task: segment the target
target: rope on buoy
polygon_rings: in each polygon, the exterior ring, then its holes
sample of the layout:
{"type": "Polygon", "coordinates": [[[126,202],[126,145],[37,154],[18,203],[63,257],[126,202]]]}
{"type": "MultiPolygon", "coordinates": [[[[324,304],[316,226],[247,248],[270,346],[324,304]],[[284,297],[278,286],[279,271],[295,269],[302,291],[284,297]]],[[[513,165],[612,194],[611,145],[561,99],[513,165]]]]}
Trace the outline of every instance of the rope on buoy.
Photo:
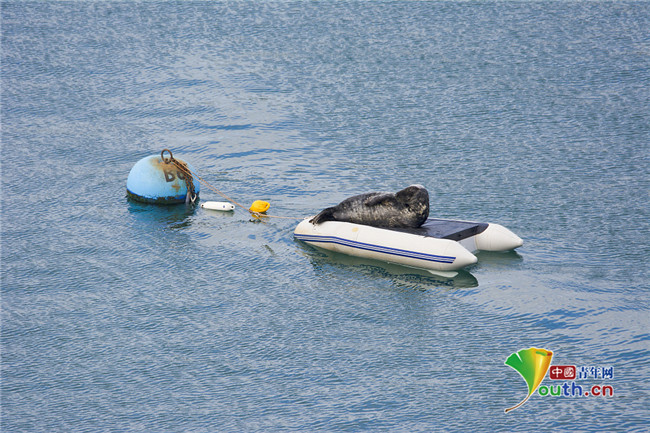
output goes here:
{"type": "Polygon", "coordinates": [[[197,198],[197,194],[196,194],[193,181],[193,177],[186,163],[175,159],[170,149],[163,149],[161,153],[161,157],[162,161],[166,164],[172,163],[176,166],[179,171],[183,172],[186,185],[187,189],[186,204],[194,204],[197,198]],[[169,152],[169,159],[164,157],[165,152],[169,152]]]}
{"type": "Polygon", "coordinates": [[[167,149],[163,149],[161,153],[161,158],[165,164],[173,163],[179,171],[181,171],[185,176],[188,187],[188,193],[190,189],[191,184],[191,191],[194,197],[192,204],[196,198],[196,194],[194,193],[193,178],[198,179],[205,186],[220,195],[233,204],[240,207],[250,213],[255,218],[260,219],[264,217],[272,218],[285,219],[301,220],[305,218],[268,215],[258,212],[252,211],[228,196],[213,186],[196,173],[189,169],[186,163],[176,160],[173,156],[171,150],[167,149]],[[164,157],[165,152],[169,152],[169,158],[164,157]]]}

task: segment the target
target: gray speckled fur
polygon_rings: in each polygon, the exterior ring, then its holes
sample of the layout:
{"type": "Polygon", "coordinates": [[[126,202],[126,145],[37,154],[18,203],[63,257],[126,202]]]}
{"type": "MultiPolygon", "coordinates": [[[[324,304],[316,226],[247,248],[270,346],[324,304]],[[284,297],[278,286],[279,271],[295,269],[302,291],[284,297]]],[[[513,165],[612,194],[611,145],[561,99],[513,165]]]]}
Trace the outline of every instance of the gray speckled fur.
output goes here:
{"type": "Polygon", "coordinates": [[[429,216],[429,197],[428,192],[422,185],[412,185],[396,193],[376,192],[358,195],[346,199],[334,207],[326,208],[313,218],[310,222],[317,224],[327,221],[343,221],[379,227],[415,228],[421,226],[429,216]]]}

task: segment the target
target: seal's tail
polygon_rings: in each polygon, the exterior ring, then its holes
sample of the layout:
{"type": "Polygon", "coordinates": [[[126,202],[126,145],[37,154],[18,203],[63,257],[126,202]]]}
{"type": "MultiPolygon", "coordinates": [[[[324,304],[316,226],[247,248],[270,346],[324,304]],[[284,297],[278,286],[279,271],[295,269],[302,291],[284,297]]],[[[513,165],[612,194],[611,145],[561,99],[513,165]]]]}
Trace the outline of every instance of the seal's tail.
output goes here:
{"type": "Polygon", "coordinates": [[[315,225],[327,221],[331,221],[335,220],[334,216],[333,215],[333,209],[331,208],[326,208],[309,221],[310,222],[315,225]]]}

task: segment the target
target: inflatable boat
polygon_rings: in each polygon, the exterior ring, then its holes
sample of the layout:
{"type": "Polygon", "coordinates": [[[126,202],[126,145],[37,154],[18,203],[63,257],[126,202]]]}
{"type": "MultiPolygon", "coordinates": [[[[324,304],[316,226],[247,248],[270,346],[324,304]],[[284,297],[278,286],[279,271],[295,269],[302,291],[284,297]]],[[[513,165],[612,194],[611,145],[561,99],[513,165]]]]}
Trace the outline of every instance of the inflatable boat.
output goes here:
{"type": "Polygon", "coordinates": [[[517,235],[499,224],[428,218],[423,225],[417,228],[382,228],[346,222],[329,221],[314,225],[309,222],[310,217],[299,223],[294,232],[295,238],[308,244],[328,250],[364,258],[374,259],[437,272],[454,271],[475,263],[479,260],[473,253],[480,250],[489,251],[509,251],[521,246],[524,242],[517,235]]]}

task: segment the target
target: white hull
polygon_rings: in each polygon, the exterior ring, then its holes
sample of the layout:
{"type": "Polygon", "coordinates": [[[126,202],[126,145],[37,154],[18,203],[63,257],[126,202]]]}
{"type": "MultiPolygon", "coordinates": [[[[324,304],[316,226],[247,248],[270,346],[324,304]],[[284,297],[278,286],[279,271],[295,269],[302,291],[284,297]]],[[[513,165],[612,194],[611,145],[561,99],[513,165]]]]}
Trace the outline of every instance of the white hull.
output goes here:
{"type": "Polygon", "coordinates": [[[495,251],[507,251],[521,246],[524,242],[509,230],[497,224],[481,224],[461,221],[443,220],[428,220],[421,229],[412,229],[400,230],[380,228],[345,222],[329,221],[316,225],[309,222],[311,217],[302,221],[294,230],[294,237],[311,245],[333,251],[364,258],[374,259],[432,271],[454,271],[477,262],[477,257],[472,253],[478,250],[495,251]]]}

